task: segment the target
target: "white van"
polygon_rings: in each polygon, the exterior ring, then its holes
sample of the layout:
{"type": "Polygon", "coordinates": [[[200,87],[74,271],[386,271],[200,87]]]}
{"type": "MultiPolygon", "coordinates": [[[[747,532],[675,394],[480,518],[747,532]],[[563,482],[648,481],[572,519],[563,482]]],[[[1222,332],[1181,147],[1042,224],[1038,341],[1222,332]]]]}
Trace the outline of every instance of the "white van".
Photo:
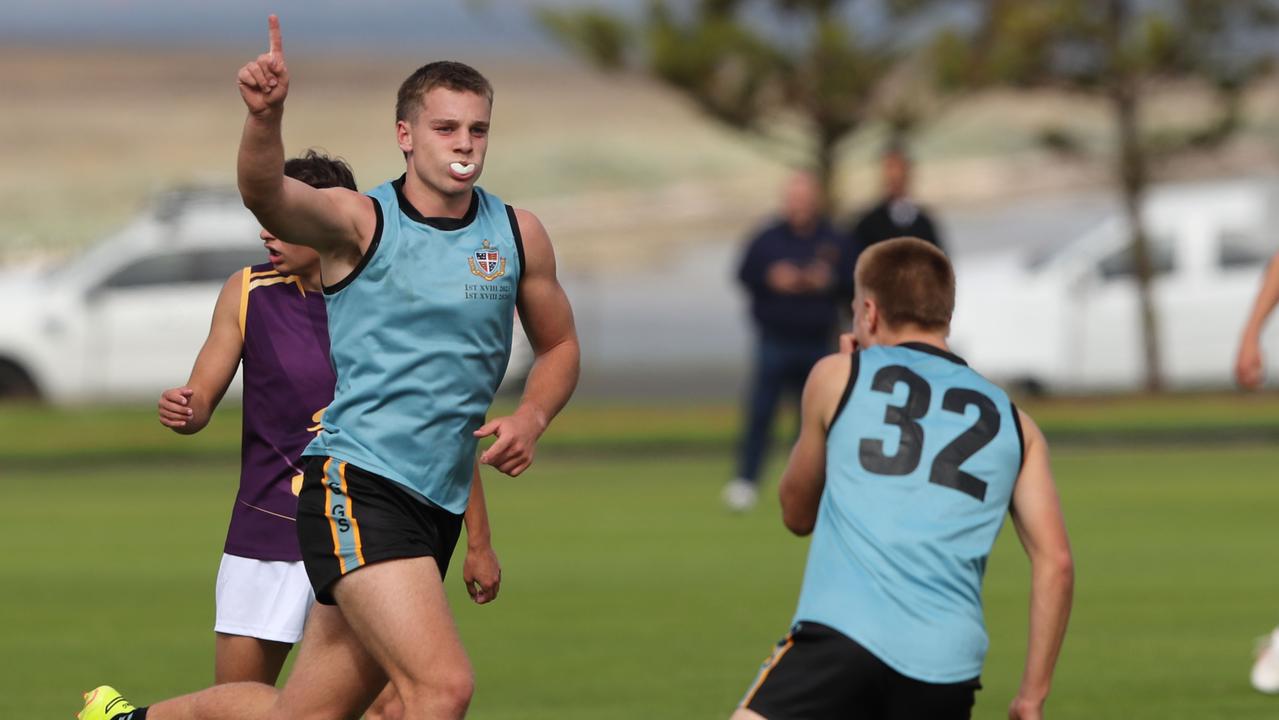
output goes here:
{"type": "MultiPolygon", "coordinates": [[[[1127,222],[1115,215],[1074,240],[1033,257],[1018,252],[956,261],[957,297],[951,337],[952,348],[988,377],[1033,391],[1117,391],[1141,389],[1145,380],[1142,336],[1127,222]]],[[[1234,355],[1266,262],[1279,247],[1276,207],[1279,188],[1273,181],[1253,179],[1156,187],[1143,208],[1155,272],[1152,290],[1157,314],[1164,379],[1169,388],[1226,387],[1232,383],[1234,355]]],[[[1273,328],[1262,336],[1269,375],[1279,373],[1279,332],[1273,328]]]]}

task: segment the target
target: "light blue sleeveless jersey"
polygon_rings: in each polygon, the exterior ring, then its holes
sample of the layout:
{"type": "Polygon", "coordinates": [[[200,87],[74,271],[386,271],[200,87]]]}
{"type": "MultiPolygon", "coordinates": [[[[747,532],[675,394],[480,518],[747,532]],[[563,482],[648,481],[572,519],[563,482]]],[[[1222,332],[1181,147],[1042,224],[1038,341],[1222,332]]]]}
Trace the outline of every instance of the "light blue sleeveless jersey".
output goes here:
{"type": "Polygon", "coordinates": [[[523,266],[523,250],[513,209],[477,187],[465,218],[425,218],[403,197],[403,177],[370,191],[378,213],[378,227],[367,254],[348,278],[325,290],[333,363],[338,377],[333,401],[323,415],[323,429],[303,455],[334,457],[397,482],[415,494],[451,512],[461,514],[467,506],[477,442],[472,433],[481,426],[509,360],[517,289],[523,266]]]}
{"type": "Polygon", "coordinates": [[[876,346],[855,354],[850,385],[828,433],[826,479],[795,620],[823,623],[852,638],[901,674],[926,682],[947,683],[967,680],[980,675],[988,644],[983,618],[981,588],[987,559],[1008,510],[1023,454],[1020,424],[1008,395],[949,353],[917,342],[896,346],[876,346]]]}

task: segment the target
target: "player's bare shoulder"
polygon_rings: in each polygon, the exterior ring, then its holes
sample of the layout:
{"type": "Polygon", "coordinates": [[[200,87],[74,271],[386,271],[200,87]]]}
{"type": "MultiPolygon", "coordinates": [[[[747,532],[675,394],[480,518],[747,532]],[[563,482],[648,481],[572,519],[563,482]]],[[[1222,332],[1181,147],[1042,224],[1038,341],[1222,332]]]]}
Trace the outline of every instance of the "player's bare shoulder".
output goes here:
{"type": "Polygon", "coordinates": [[[548,232],[538,217],[531,211],[520,208],[514,208],[514,213],[524,253],[525,267],[524,271],[526,275],[530,273],[536,274],[547,271],[554,272],[555,263],[554,252],[548,232]]]}
{"type": "Polygon", "coordinates": [[[369,197],[363,193],[344,187],[323,187],[313,189],[327,197],[333,203],[351,216],[374,213],[369,197]]]}
{"type": "Polygon", "coordinates": [[[379,229],[379,222],[375,199],[360,192],[339,186],[322,188],[309,188],[336,212],[331,216],[342,219],[340,228],[335,234],[346,239],[333,243],[322,249],[317,248],[321,253],[324,277],[344,278],[360,261],[372,244],[379,229]]]}
{"type": "Polygon", "coordinates": [[[803,400],[806,410],[817,413],[825,426],[829,427],[849,381],[853,356],[848,353],[835,353],[824,357],[815,364],[810,372],[804,388],[803,400]]]}
{"type": "Polygon", "coordinates": [[[1029,414],[1019,407],[1015,407],[1021,431],[1023,444],[1023,451],[1027,457],[1033,452],[1047,452],[1047,441],[1041,429],[1029,414]]]}
{"type": "Polygon", "coordinates": [[[315,188],[319,193],[349,221],[356,236],[360,238],[361,249],[375,233],[377,222],[376,200],[363,193],[343,187],[315,188]]]}
{"type": "Polygon", "coordinates": [[[516,208],[513,209],[520,230],[525,239],[528,240],[530,235],[538,235],[544,240],[549,242],[549,237],[545,228],[541,221],[532,211],[522,208],[516,208]]]}
{"type": "Polygon", "coordinates": [[[239,307],[243,300],[244,278],[247,269],[243,268],[233,272],[224,283],[219,293],[215,306],[215,312],[234,309],[238,313],[239,307]]]}
{"type": "Polygon", "coordinates": [[[237,293],[241,290],[245,273],[245,268],[241,268],[230,274],[224,283],[221,292],[222,294],[233,293],[237,293]]]}
{"type": "Polygon", "coordinates": [[[842,388],[842,381],[847,379],[853,355],[852,353],[838,352],[827,355],[815,363],[809,377],[819,378],[823,381],[830,379],[839,379],[842,388]]]}
{"type": "Polygon", "coordinates": [[[848,379],[851,367],[852,355],[847,353],[833,353],[822,358],[814,365],[809,375],[808,384],[815,385],[821,390],[834,389],[842,391],[848,379]]]}

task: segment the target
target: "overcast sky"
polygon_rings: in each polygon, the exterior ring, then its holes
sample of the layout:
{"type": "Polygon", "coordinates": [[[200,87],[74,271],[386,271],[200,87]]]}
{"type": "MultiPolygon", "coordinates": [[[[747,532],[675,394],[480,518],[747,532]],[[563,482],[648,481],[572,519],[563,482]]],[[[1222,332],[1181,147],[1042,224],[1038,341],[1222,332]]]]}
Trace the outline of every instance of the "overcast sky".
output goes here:
{"type": "MultiPolygon", "coordinates": [[[[265,45],[266,16],[273,12],[281,16],[286,47],[376,51],[471,50],[486,54],[522,56],[561,53],[555,44],[541,31],[531,12],[538,7],[606,7],[631,15],[643,14],[649,0],[0,0],[0,42],[30,44],[75,43],[177,47],[196,45],[250,51],[265,45]]],[[[885,23],[881,2],[850,2],[844,8],[859,30],[874,32],[885,23]]],[[[770,3],[758,0],[747,5],[758,24],[786,36],[790,30],[807,36],[806,28],[789,27],[769,10],[770,3]]],[[[934,15],[933,21],[965,19],[964,3],[953,3],[934,15]]],[[[1273,52],[1276,33],[1272,31],[1251,39],[1254,51],[1273,52]]],[[[1138,0],[1155,6],[1167,0],[1138,0]]],[[[673,7],[689,7],[677,0],[673,7]]]]}
{"type": "MultiPolygon", "coordinates": [[[[487,52],[522,54],[555,51],[553,44],[540,32],[529,10],[537,6],[579,6],[589,4],[582,0],[213,0],[0,0],[0,41],[33,44],[91,42],[97,44],[177,46],[198,45],[250,50],[265,44],[267,14],[279,13],[287,50],[290,43],[310,49],[320,46],[399,52],[420,49],[425,43],[435,48],[481,47],[487,52]]],[[[633,11],[644,6],[642,0],[594,0],[593,4],[633,11]]]]}

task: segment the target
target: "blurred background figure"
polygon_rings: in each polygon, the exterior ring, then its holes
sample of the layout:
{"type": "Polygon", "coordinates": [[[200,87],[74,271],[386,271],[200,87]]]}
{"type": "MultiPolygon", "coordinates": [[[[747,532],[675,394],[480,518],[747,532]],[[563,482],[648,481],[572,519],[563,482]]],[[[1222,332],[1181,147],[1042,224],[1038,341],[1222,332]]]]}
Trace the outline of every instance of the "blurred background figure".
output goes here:
{"type": "Polygon", "coordinates": [[[850,274],[855,263],[856,255],[866,248],[878,242],[896,237],[911,236],[926,240],[944,251],[940,231],[928,213],[910,197],[910,185],[912,164],[906,148],[899,142],[893,142],[886,147],[881,156],[881,179],[883,190],[883,198],[879,203],[863,211],[855,217],[850,227],[850,236],[854,251],[848,262],[847,268],[850,274]]]}
{"type": "Polygon", "coordinates": [[[825,213],[822,188],[812,172],[795,172],[784,184],[781,217],[770,222],[749,241],[737,275],[750,296],[751,314],[756,333],[755,353],[742,434],[738,446],[736,478],[723,488],[723,501],[733,511],[744,511],[754,506],[758,496],[760,468],[766,457],[776,410],[783,392],[797,396],[812,366],[832,349],[838,318],[850,283],[840,282],[836,269],[842,266],[840,249],[846,246],[825,213]]]}
{"type": "MultiPolygon", "coordinates": [[[[1238,348],[1235,372],[1236,381],[1241,388],[1248,390],[1258,390],[1265,379],[1261,336],[1262,330],[1279,301],[1279,252],[1269,262],[1238,348]]],[[[1279,693],[1279,626],[1263,639],[1259,644],[1257,654],[1250,672],[1250,682],[1257,691],[1265,693],[1279,693]]]]}

